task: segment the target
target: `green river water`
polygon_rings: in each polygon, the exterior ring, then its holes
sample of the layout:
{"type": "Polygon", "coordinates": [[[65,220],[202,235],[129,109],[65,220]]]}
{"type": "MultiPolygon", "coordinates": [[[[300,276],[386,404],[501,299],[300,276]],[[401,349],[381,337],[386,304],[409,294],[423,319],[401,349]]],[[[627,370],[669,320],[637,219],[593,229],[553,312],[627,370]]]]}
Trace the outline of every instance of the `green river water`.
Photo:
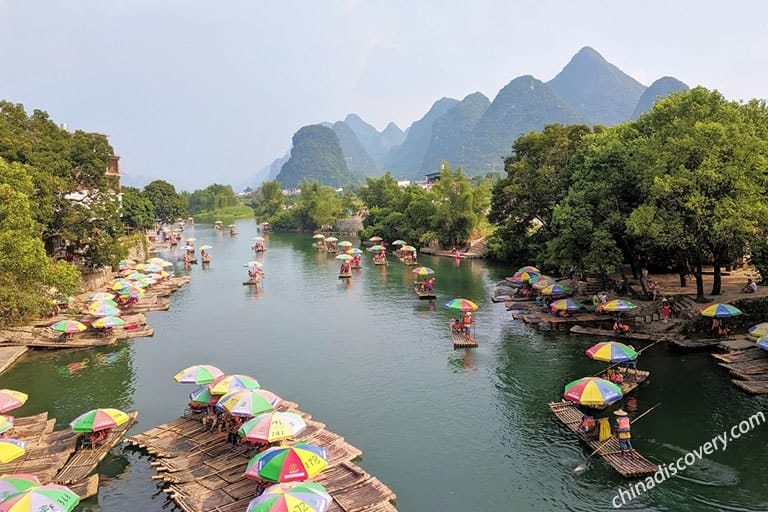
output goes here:
{"type": "MultiPolygon", "coordinates": [[[[551,415],[546,403],[560,398],[565,382],[597,372],[601,366],[582,354],[595,340],[540,331],[513,320],[502,304],[490,303],[494,283],[516,270],[482,261],[421,257],[421,263],[436,269],[437,302],[418,301],[411,289],[411,271],[391,256],[388,267],[375,267],[366,252],[362,269],[348,284],[337,279],[338,261],[312,248],[309,234],[267,234],[267,252],[254,257],[249,248],[258,226],[250,220],[238,222],[240,235],[234,238],[201,224],[185,233],[213,246],[210,269],[192,266],[192,283],[172,296],[172,310],[147,314],[156,336],[97,350],[34,352],[0,378],[0,386],[28,391],[30,399],[15,415],[49,411],[63,429],[77,414],[98,406],[141,411],[136,433],[180,416],[192,388],[174,383],[172,375],[190,364],[211,363],[230,373],[252,374],[268,389],[293,402],[364,452],[360,465],[392,488],[398,496],[396,507],[403,512],[516,511],[588,511],[613,509],[611,499],[627,482],[597,459],[579,476],[571,472],[590,452],[551,415]],[[454,315],[441,305],[456,295],[476,301],[481,306],[475,316],[479,349],[453,351],[447,324],[454,315]],[[250,259],[263,260],[266,276],[262,290],[240,285],[247,275],[243,264],[250,259]],[[67,364],[85,362],[85,367],[70,373],[67,364]]],[[[633,427],[633,446],[657,463],[669,463],[757,411],[768,411],[768,401],[739,393],[707,354],[675,354],[659,344],[644,352],[639,366],[652,372],[650,381],[633,394],[640,412],[662,401],[662,405],[633,427]]],[[[768,511],[768,479],[764,474],[768,426],[763,425],[626,505],[627,510],[768,511]]],[[[80,505],[79,511],[161,511],[166,495],[157,495],[147,457],[127,447],[117,447],[98,469],[104,476],[99,496],[80,505]]]]}

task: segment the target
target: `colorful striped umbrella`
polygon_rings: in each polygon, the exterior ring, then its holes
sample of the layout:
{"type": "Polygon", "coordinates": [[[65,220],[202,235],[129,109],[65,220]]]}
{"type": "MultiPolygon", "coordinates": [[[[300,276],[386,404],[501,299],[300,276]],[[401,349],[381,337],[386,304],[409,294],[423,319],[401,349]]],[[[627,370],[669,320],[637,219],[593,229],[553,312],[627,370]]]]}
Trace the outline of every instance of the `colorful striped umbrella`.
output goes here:
{"type": "Polygon", "coordinates": [[[553,285],[558,283],[554,278],[547,276],[542,275],[537,278],[532,278],[529,281],[530,284],[532,284],[533,288],[540,290],[548,286],[553,285]]]}
{"type": "Polygon", "coordinates": [[[92,301],[89,307],[92,307],[94,303],[95,304],[107,305],[108,306],[117,307],[117,302],[113,299],[115,298],[111,298],[109,299],[103,299],[92,301]]]}
{"type": "Polygon", "coordinates": [[[321,234],[317,233],[319,234],[312,235],[314,236],[311,238],[318,240],[325,239],[325,236],[321,234]]]}
{"type": "Polygon", "coordinates": [[[613,312],[624,312],[629,311],[637,307],[636,305],[629,301],[625,300],[617,299],[613,299],[613,300],[606,302],[603,308],[604,311],[613,312]]]}
{"type": "Polygon", "coordinates": [[[0,415],[0,433],[4,433],[9,431],[13,428],[14,424],[14,417],[12,416],[0,415]]]}
{"type": "Polygon", "coordinates": [[[552,284],[540,289],[541,295],[548,296],[562,296],[567,295],[571,293],[571,289],[569,287],[559,284],[552,284]]]}
{"type": "Polygon", "coordinates": [[[586,350],[586,355],[590,358],[599,361],[611,363],[619,363],[632,361],[637,359],[638,354],[633,348],[622,343],[612,341],[610,342],[601,342],[594,345],[586,350]]]}
{"type": "Polygon", "coordinates": [[[0,439],[0,463],[5,464],[17,459],[25,454],[26,446],[25,441],[9,438],[0,439]]]}
{"type": "Polygon", "coordinates": [[[518,269],[517,271],[518,273],[527,272],[540,273],[540,271],[537,267],[528,265],[529,266],[524,266],[518,269]]]}
{"type": "Polygon", "coordinates": [[[533,278],[538,278],[540,274],[538,272],[528,271],[518,271],[510,278],[514,281],[518,281],[523,283],[527,283],[533,278]]]}
{"type": "Polygon", "coordinates": [[[335,257],[335,259],[336,259],[344,261],[349,261],[353,259],[353,256],[352,256],[348,254],[340,254],[335,257]]]}
{"type": "Polygon", "coordinates": [[[467,312],[468,311],[476,311],[479,307],[477,304],[469,300],[462,298],[454,298],[445,303],[444,308],[449,309],[467,312]]]}
{"type": "MultiPolygon", "coordinates": [[[[162,270],[162,266],[158,264],[148,263],[143,265],[142,270],[147,273],[154,273],[161,272],[162,270]]],[[[201,250],[203,247],[207,247],[202,245],[201,250]]]]}
{"type": "Polygon", "coordinates": [[[246,440],[254,442],[275,442],[291,438],[302,432],[307,426],[302,417],[297,414],[288,412],[273,411],[259,414],[244,423],[238,431],[238,434],[246,440]]]}
{"type": "Polygon", "coordinates": [[[751,336],[758,338],[762,338],[768,336],[768,322],[764,322],[751,326],[748,331],[751,336]]]}
{"type": "Polygon", "coordinates": [[[326,449],[321,447],[304,443],[298,443],[292,447],[276,447],[270,448],[250,459],[247,466],[245,474],[247,478],[279,482],[303,481],[312,478],[328,466],[328,455],[326,449]]]}
{"type": "Polygon", "coordinates": [[[373,236],[368,239],[371,242],[377,243],[382,241],[383,240],[381,237],[377,236],[373,236]]]}
{"type": "Polygon", "coordinates": [[[116,307],[105,304],[97,303],[93,303],[88,308],[88,313],[93,316],[103,317],[106,316],[117,316],[121,314],[120,310],[116,307]]]}
{"type": "Polygon", "coordinates": [[[550,305],[550,309],[557,311],[576,311],[584,307],[581,303],[575,300],[571,299],[559,299],[554,301],[550,305]]]}
{"type": "Polygon", "coordinates": [[[126,297],[134,299],[139,299],[143,298],[145,294],[145,290],[143,288],[136,286],[128,286],[118,290],[118,294],[122,297],[126,297]]]}
{"type": "Polygon", "coordinates": [[[197,407],[206,406],[211,405],[211,406],[215,405],[221,397],[220,395],[213,395],[210,389],[210,385],[202,385],[189,394],[190,401],[190,405],[197,407]]]}
{"type": "Polygon", "coordinates": [[[12,496],[0,503],[0,512],[70,512],[79,504],[80,500],[79,496],[74,492],[65,486],[54,484],[47,484],[45,485],[31,488],[21,493],[12,496]]]}
{"type": "Polygon", "coordinates": [[[409,245],[404,241],[399,239],[394,241],[389,245],[398,246],[409,245]]]}
{"type": "Polygon", "coordinates": [[[756,342],[757,347],[762,348],[760,349],[768,350],[768,337],[763,337],[756,342]]]}
{"type": "Polygon", "coordinates": [[[263,264],[262,262],[253,260],[248,262],[243,265],[245,267],[250,267],[263,268],[263,264]]]}
{"type": "Polygon", "coordinates": [[[28,399],[28,395],[22,392],[10,389],[0,389],[0,413],[5,413],[20,407],[25,404],[28,399]]]}
{"type": "Polygon", "coordinates": [[[261,413],[272,411],[282,400],[276,395],[270,391],[259,389],[244,389],[223,395],[216,405],[218,409],[226,411],[235,416],[244,416],[251,417],[261,413]]]}
{"type": "Polygon", "coordinates": [[[410,245],[403,245],[400,250],[403,252],[416,252],[417,250],[416,248],[410,245]]]}
{"type": "Polygon", "coordinates": [[[125,325],[125,321],[117,316],[106,316],[93,321],[91,325],[96,328],[106,328],[121,327],[125,325]]]}
{"type": "Polygon", "coordinates": [[[276,484],[266,488],[262,494],[249,502],[245,512],[325,512],[334,500],[323,486],[314,482],[289,482],[291,483],[276,484]]]}
{"type": "Polygon", "coordinates": [[[81,332],[87,329],[87,326],[80,322],[75,320],[61,320],[51,325],[51,329],[56,332],[60,332],[68,334],[72,334],[76,333],[81,332]]]}
{"type": "Polygon", "coordinates": [[[120,279],[116,279],[112,282],[111,289],[114,291],[118,291],[127,287],[133,286],[133,283],[127,279],[123,278],[118,278],[120,279]]]}
{"type": "Polygon", "coordinates": [[[119,261],[118,266],[120,268],[126,268],[128,267],[135,266],[137,262],[131,259],[123,259],[119,261]]]}
{"type": "Polygon", "coordinates": [[[86,299],[86,302],[92,302],[104,300],[113,300],[115,296],[113,293],[105,292],[99,292],[91,295],[86,299]]]}
{"type": "Polygon", "coordinates": [[[425,276],[434,274],[435,272],[434,270],[428,267],[416,267],[416,268],[412,270],[412,273],[419,276],[425,276]]]}
{"type": "Polygon", "coordinates": [[[222,395],[243,389],[258,389],[260,386],[256,379],[245,375],[235,374],[217,378],[211,385],[211,393],[215,395],[222,395]]]}
{"type": "Polygon", "coordinates": [[[374,245],[369,248],[368,247],[368,251],[373,252],[379,252],[384,251],[386,250],[384,246],[380,245],[374,245]]]}
{"type": "Polygon", "coordinates": [[[343,248],[348,248],[353,246],[353,244],[351,242],[347,241],[342,241],[337,244],[337,246],[343,248]]]}
{"type": "Polygon", "coordinates": [[[332,237],[328,237],[324,240],[327,242],[337,242],[338,240],[338,238],[336,237],[330,236],[332,237]]]}
{"type": "Polygon", "coordinates": [[[119,409],[109,408],[98,408],[87,412],[74,419],[70,424],[71,427],[74,432],[95,432],[116,427],[125,423],[131,418],[128,415],[119,409]]]}
{"type": "Polygon", "coordinates": [[[721,318],[727,318],[737,316],[742,314],[741,310],[729,304],[718,303],[714,303],[709,305],[703,306],[700,310],[701,315],[708,317],[721,318]]]}
{"type": "Polygon", "coordinates": [[[37,476],[30,474],[9,474],[0,476],[0,502],[15,494],[20,493],[30,488],[40,486],[41,483],[37,476]]]}
{"type": "Polygon", "coordinates": [[[182,370],[175,375],[174,378],[178,383],[186,383],[197,384],[199,385],[212,383],[218,378],[224,375],[223,371],[216,367],[211,365],[193,365],[182,370]]]}
{"type": "Polygon", "coordinates": [[[564,398],[573,402],[590,407],[601,407],[609,405],[621,399],[623,395],[621,389],[615,384],[607,380],[596,377],[586,377],[571,382],[564,387],[564,398]]]}
{"type": "Polygon", "coordinates": [[[351,254],[360,255],[358,254],[363,254],[363,252],[361,249],[357,248],[352,248],[350,252],[351,254]]]}

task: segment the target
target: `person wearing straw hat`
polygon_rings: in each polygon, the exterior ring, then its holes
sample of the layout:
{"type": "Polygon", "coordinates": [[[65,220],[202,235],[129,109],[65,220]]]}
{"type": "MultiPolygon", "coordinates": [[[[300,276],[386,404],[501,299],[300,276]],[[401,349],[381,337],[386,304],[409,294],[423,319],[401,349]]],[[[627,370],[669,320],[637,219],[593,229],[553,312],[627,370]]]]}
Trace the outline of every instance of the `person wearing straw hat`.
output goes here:
{"type": "Polygon", "coordinates": [[[627,413],[623,409],[619,409],[613,412],[617,417],[615,424],[615,428],[621,454],[624,455],[625,450],[628,450],[631,456],[633,449],[631,445],[631,429],[630,425],[631,423],[627,413]]]}

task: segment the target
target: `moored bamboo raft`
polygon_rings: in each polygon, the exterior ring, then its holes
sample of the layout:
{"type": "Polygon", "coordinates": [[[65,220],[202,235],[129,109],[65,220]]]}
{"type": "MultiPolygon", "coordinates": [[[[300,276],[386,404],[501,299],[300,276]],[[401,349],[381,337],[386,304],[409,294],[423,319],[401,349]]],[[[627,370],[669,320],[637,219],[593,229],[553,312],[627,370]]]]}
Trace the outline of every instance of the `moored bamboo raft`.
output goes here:
{"type": "MultiPolygon", "coordinates": [[[[226,442],[226,433],[206,431],[198,418],[183,417],[128,438],[126,442],[158,458],[150,463],[159,473],[154,477],[178,508],[186,512],[241,512],[255,495],[256,483],[242,476],[253,449],[243,444],[234,447],[226,442]]],[[[296,409],[296,404],[285,402],[278,409],[293,411],[304,416],[308,426],[295,440],[321,445],[328,450],[329,467],[314,479],[327,488],[334,500],[329,510],[348,512],[392,512],[396,510],[391,503],[396,496],[389,488],[357,466],[351,461],[361,456],[361,451],[350,445],[340,436],[325,429],[325,424],[309,419],[309,415],[296,409]]]]}
{"type": "Polygon", "coordinates": [[[436,295],[434,291],[426,290],[421,290],[417,288],[415,290],[416,295],[418,296],[420,300],[431,300],[436,299],[436,295]]]}
{"type": "Polygon", "coordinates": [[[58,471],[53,479],[54,482],[64,485],[70,485],[81,481],[87,478],[90,473],[94,471],[99,463],[107,454],[112,448],[120,442],[127,431],[137,420],[138,412],[133,411],[128,414],[129,421],[111,430],[106,440],[97,447],[89,448],[80,448],[73,454],[62,468],[58,471]]]}
{"type": "Polygon", "coordinates": [[[736,386],[744,391],[749,393],[758,395],[763,394],[768,394],[768,381],[759,380],[742,380],[732,379],[731,382],[736,386]]]}
{"type": "Polygon", "coordinates": [[[622,455],[617,440],[614,436],[603,445],[597,438],[597,429],[591,433],[584,433],[578,429],[583,414],[573,403],[566,401],[549,403],[550,409],[559,420],[589,446],[592,451],[602,447],[596,454],[603,458],[610,466],[625,478],[632,478],[650,475],[658,471],[659,467],[646,459],[633,449],[630,455],[622,455]]]}
{"type": "MultiPolygon", "coordinates": [[[[625,395],[635,390],[639,385],[641,383],[647,380],[650,375],[650,371],[640,370],[621,366],[612,368],[612,370],[621,373],[623,380],[620,386],[623,395],[625,395]]],[[[606,379],[606,372],[602,372],[598,376],[606,379]]]]}
{"type": "Polygon", "coordinates": [[[259,286],[260,285],[262,280],[260,276],[253,278],[243,282],[242,284],[245,285],[259,286]]]}
{"type": "Polygon", "coordinates": [[[625,339],[643,341],[656,341],[660,339],[670,341],[668,337],[639,332],[635,332],[631,331],[626,333],[618,334],[613,329],[606,329],[583,326],[584,325],[575,325],[570,328],[569,332],[572,334],[584,334],[594,336],[605,336],[614,338],[618,340],[625,339]]]}
{"type": "Polygon", "coordinates": [[[713,352],[712,357],[726,363],[732,363],[756,360],[768,359],[768,351],[756,347],[722,354],[714,353],[713,352]]]}
{"type": "Polygon", "coordinates": [[[338,278],[341,279],[347,279],[352,277],[352,275],[351,271],[349,272],[341,272],[338,274],[338,278]]]}
{"type": "Polygon", "coordinates": [[[449,325],[453,342],[454,349],[461,348],[474,348],[478,346],[478,344],[474,337],[470,334],[466,334],[465,332],[461,331],[454,330],[453,326],[449,325]]]}

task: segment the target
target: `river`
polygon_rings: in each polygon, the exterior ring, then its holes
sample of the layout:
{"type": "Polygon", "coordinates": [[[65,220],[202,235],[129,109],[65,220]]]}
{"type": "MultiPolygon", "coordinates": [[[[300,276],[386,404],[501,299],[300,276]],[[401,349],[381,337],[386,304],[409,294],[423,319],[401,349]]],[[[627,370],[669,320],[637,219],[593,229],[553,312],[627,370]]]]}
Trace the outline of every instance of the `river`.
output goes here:
{"type": "MultiPolygon", "coordinates": [[[[238,220],[239,237],[215,232],[209,225],[198,225],[184,234],[213,246],[210,269],[191,268],[192,283],[173,295],[171,311],[147,314],[156,336],[97,350],[34,352],[0,378],[0,386],[29,392],[30,400],[16,415],[49,411],[63,429],[77,414],[98,406],[141,411],[136,433],[180,416],[191,388],[172,381],[174,373],[190,364],[211,363],[229,372],[255,375],[264,387],[293,402],[364,452],[360,465],[396,491],[398,509],[405,512],[609,510],[619,487],[629,483],[594,458],[585,473],[575,476],[572,471],[589,453],[551,414],[546,403],[559,399],[565,382],[599,371],[601,364],[587,359],[582,351],[596,341],[536,330],[513,320],[502,305],[489,302],[494,283],[516,270],[482,261],[420,257],[421,263],[435,269],[437,302],[419,301],[410,288],[411,271],[391,256],[387,267],[375,267],[366,252],[362,268],[347,284],[337,278],[338,261],[314,249],[309,234],[267,234],[267,251],[255,257],[249,249],[257,224],[238,220]],[[481,306],[475,315],[478,349],[453,351],[446,323],[455,315],[441,305],[456,295],[476,301],[481,306]],[[241,285],[246,276],[245,261],[263,260],[266,275],[263,290],[241,285]]],[[[667,464],[759,410],[768,412],[768,401],[739,393],[707,354],[674,354],[659,344],[643,353],[639,367],[651,370],[651,380],[634,394],[639,411],[663,404],[633,427],[633,446],[654,461],[667,464]]],[[[633,510],[768,511],[768,480],[763,472],[768,442],[768,426],[763,425],[636,499],[625,508],[633,510]]],[[[80,505],[79,511],[161,511],[166,495],[157,495],[147,458],[127,447],[116,447],[99,468],[104,477],[99,496],[80,505]]]]}

